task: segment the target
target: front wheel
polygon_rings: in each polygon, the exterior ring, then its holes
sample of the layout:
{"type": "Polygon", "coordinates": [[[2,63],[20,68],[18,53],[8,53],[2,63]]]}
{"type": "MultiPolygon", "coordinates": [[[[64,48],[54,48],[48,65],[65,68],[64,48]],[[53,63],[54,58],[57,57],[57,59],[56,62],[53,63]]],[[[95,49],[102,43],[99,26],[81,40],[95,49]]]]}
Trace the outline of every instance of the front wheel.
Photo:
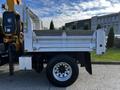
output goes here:
{"type": "Polygon", "coordinates": [[[79,72],[78,66],[74,59],[68,56],[60,55],[61,56],[57,56],[53,58],[52,59],[49,63],[47,67],[47,73],[46,71],[47,75],[47,76],[49,80],[53,85],[61,87],[65,87],[70,85],[74,83],[76,80],[78,76],[79,72]]]}

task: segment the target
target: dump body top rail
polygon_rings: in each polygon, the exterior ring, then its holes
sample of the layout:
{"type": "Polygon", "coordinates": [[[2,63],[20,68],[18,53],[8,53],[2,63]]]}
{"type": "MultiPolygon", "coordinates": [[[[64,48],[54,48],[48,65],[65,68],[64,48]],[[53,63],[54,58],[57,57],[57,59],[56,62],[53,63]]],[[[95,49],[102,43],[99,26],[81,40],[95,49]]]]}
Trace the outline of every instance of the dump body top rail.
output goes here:
{"type": "Polygon", "coordinates": [[[35,31],[36,36],[60,36],[64,33],[62,32],[65,32],[67,36],[92,36],[94,32],[95,31],[87,30],[88,31],[80,30],[33,30],[34,33],[35,31]]]}

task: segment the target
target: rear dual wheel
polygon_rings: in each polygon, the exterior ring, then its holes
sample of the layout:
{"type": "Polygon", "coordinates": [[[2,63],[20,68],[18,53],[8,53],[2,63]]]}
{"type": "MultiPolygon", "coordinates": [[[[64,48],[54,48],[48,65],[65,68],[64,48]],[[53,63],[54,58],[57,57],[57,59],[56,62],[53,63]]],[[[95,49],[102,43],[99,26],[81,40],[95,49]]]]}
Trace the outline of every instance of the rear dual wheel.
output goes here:
{"type": "Polygon", "coordinates": [[[47,66],[46,72],[47,74],[47,76],[50,82],[54,85],[60,87],[65,87],[70,85],[74,83],[76,80],[78,76],[79,72],[78,66],[74,59],[68,56],[64,55],[61,55],[57,56],[51,59],[47,66]]]}

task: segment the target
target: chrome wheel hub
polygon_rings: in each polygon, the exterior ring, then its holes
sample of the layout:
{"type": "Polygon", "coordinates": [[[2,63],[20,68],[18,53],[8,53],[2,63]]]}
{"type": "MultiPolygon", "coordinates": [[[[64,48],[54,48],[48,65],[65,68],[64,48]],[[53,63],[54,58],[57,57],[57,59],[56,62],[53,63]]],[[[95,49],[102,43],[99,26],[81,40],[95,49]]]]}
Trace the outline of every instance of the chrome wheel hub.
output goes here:
{"type": "Polygon", "coordinates": [[[69,79],[70,79],[70,78],[72,75],[72,69],[70,65],[68,63],[64,62],[59,62],[61,63],[57,63],[53,68],[53,74],[54,78],[58,80],[59,81],[65,81],[69,79]]]}

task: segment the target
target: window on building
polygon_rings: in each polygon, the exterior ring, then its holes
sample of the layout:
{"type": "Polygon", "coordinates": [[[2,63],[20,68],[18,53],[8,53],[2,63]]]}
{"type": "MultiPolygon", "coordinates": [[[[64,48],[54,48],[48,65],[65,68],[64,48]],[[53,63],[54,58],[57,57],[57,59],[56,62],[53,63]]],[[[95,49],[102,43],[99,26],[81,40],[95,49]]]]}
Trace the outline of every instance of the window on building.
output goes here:
{"type": "Polygon", "coordinates": [[[106,28],[106,25],[104,25],[104,28],[106,28]]]}
{"type": "Polygon", "coordinates": [[[104,22],[106,23],[106,18],[104,18],[104,22]]]}
{"type": "Polygon", "coordinates": [[[117,20],[117,16],[115,14],[114,20],[116,21],[117,20]]]}
{"type": "Polygon", "coordinates": [[[103,19],[101,19],[101,23],[103,23],[103,19]]]}
{"type": "Polygon", "coordinates": [[[118,20],[118,14],[116,17],[116,20],[118,20]]]}
{"type": "Polygon", "coordinates": [[[110,22],[114,21],[112,19],[112,15],[109,19],[110,22]]]}
{"type": "Polygon", "coordinates": [[[75,30],[76,28],[75,24],[74,26],[73,24],[72,29],[75,30]]]}
{"type": "Polygon", "coordinates": [[[99,24],[100,20],[100,19],[97,20],[99,24]]]}
{"type": "Polygon", "coordinates": [[[112,16],[112,21],[116,21],[114,19],[114,16],[112,16]]]}

